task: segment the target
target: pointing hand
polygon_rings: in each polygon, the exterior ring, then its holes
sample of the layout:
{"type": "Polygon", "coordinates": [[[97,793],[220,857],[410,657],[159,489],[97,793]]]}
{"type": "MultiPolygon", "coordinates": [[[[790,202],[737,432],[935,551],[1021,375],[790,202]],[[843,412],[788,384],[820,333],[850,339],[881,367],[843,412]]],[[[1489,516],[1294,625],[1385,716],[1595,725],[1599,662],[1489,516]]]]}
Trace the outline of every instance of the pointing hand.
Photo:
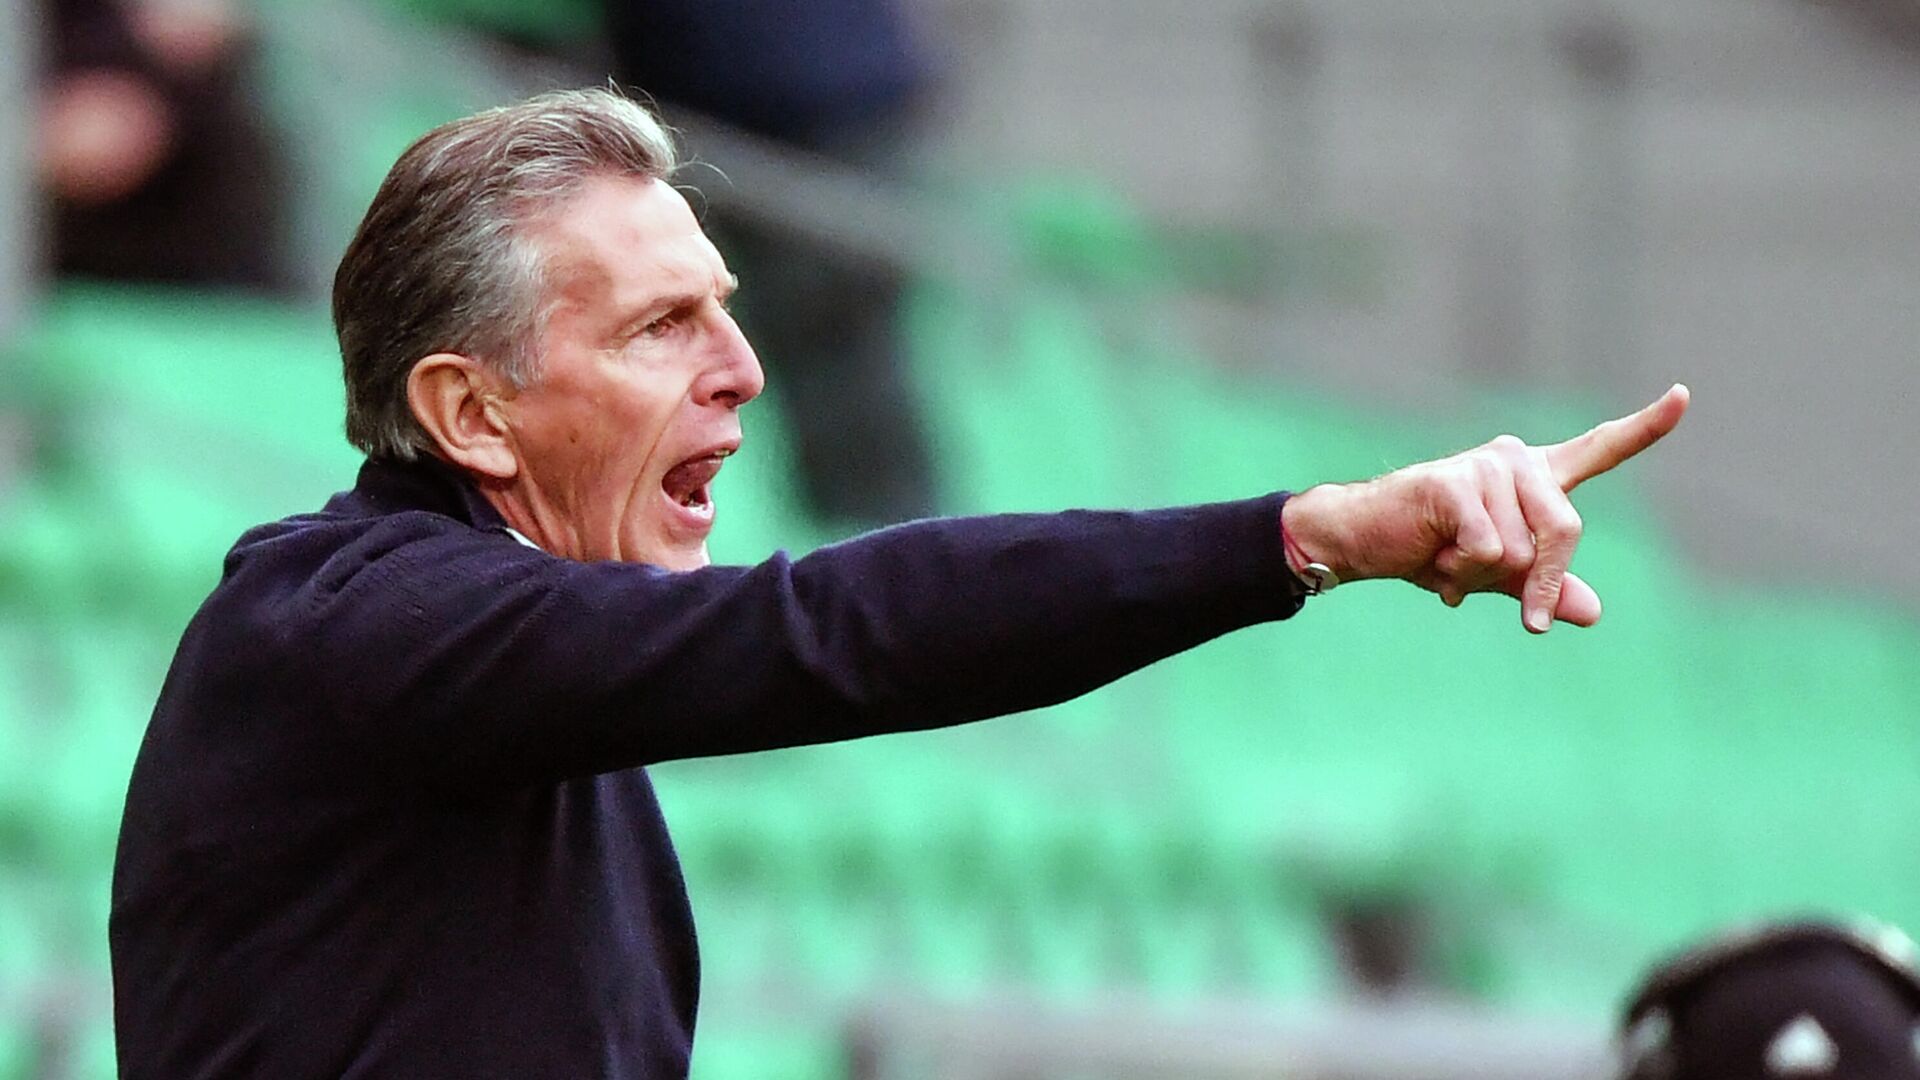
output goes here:
{"type": "Polygon", "coordinates": [[[1367,482],[1319,485],[1289,500],[1282,514],[1287,534],[1307,561],[1324,563],[1344,581],[1384,577],[1404,578],[1439,595],[1455,607],[1471,592],[1501,592],[1519,598],[1526,628],[1544,634],[1554,618],[1587,627],[1598,620],[1602,608],[1595,590],[1568,569],[1583,528],[1568,496],[1578,485],[1627,461],[1673,430],[1689,406],[1689,389],[1678,383],[1651,405],[1557,444],[1532,447],[1510,434],[1444,459],[1412,465],[1367,482]]]}

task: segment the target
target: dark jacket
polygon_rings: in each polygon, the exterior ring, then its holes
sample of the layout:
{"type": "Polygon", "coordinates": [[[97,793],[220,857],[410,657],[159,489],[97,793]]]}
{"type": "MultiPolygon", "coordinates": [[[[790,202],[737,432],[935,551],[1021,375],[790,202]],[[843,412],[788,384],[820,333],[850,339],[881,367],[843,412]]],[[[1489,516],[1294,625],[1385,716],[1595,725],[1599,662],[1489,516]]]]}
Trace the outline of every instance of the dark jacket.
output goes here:
{"type": "Polygon", "coordinates": [[[123,1077],[673,1077],[687,1072],[699,979],[692,919],[675,857],[643,764],[963,722],[1057,702],[1237,627],[1293,614],[1302,600],[1283,559],[1277,517],[1284,496],[1177,510],[935,520],[897,527],[792,559],[674,574],[642,565],[567,561],[521,545],[473,488],[443,466],[372,464],[323,510],[250,530],[229,553],[222,579],[186,630],[133,771],[115,873],[110,935],[123,1077]]]}
{"type": "Polygon", "coordinates": [[[605,0],[608,36],[620,80],[672,105],[689,106],[754,132],[810,146],[891,118],[908,105],[927,77],[927,68],[892,0],[605,0]]]}

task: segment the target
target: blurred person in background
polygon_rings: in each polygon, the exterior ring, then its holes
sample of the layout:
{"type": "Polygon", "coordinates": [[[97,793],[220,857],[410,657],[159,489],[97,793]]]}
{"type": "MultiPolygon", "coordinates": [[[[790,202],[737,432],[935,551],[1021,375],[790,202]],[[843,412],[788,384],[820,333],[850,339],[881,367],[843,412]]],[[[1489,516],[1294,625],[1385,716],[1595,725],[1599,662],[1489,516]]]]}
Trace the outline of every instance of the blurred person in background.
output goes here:
{"type": "Polygon", "coordinates": [[[52,268],[60,274],[144,282],[281,290],[289,285],[283,218],[286,193],[281,164],[249,95],[251,50],[245,16],[226,0],[44,0],[40,14],[51,45],[40,92],[39,171],[51,204],[52,268]]]}
{"type": "Polygon", "coordinates": [[[1287,618],[1342,580],[1403,577],[1455,604],[1479,590],[1518,596],[1527,628],[1598,620],[1598,595],[1568,569],[1581,527],[1566,493],[1672,431],[1688,405],[1679,385],[1648,408],[1560,444],[1532,448],[1511,437],[1369,481],[1176,509],[928,519],[752,566],[708,565],[717,475],[742,438],[741,411],[764,387],[758,358],[727,310],[736,280],[673,183],[676,149],[650,112],[610,91],[558,92],[435,128],[403,154],[381,186],[335,276],[334,315],[344,361],[348,438],[368,455],[355,485],[321,509],[248,531],[182,639],[133,769],[116,861],[110,922],[116,1033],[123,1076],[686,1076],[700,986],[698,953],[685,883],[645,766],[666,760],[762,750],[962,723],[1060,702],[1234,629],[1287,618]]]}
{"type": "Polygon", "coordinates": [[[1657,965],[1630,997],[1622,1023],[1622,1080],[1920,1080],[1920,978],[1914,945],[1903,932],[1883,925],[1802,921],[1739,930],[1701,944],[1657,965]]]}
{"type": "MultiPolygon", "coordinates": [[[[798,150],[882,175],[899,171],[928,79],[927,63],[891,0],[603,0],[616,77],[656,98],[670,121],[683,106],[798,150]]],[[[919,411],[904,374],[903,340],[898,326],[902,272],[875,261],[864,261],[716,206],[705,223],[737,272],[754,285],[739,317],[775,371],[795,439],[807,502],[817,512],[837,521],[873,525],[925,516],[934,508],[934,474],[919,411]]]]}

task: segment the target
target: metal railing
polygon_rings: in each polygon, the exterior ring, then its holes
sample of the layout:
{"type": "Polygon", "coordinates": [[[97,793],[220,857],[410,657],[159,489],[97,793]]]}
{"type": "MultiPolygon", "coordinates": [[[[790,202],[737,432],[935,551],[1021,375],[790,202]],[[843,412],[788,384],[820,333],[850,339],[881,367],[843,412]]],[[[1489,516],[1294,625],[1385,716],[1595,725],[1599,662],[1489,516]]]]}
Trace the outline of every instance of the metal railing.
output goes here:
{"type": "Polygon", "coordinates": [[[1166,1006],[1117,1000],[1075,1009],[1012,1000],[964,1005],[897,999],[874,1004],[855,1015],[846,1036],[851,1080],[1026,1080],[1070,1076],[1082,1080],[1244,1080],[1283,1077],[1293,1080],[1603,1080],[1616,1072],[1612,1047],[1598,1031],[1586,1027],[1531,1020],[1450,1005],[1417,1001],[1350,1004],[1279,1009],[1247,1003],[1198,1001],[1171,1012],[1166,1006]]]}

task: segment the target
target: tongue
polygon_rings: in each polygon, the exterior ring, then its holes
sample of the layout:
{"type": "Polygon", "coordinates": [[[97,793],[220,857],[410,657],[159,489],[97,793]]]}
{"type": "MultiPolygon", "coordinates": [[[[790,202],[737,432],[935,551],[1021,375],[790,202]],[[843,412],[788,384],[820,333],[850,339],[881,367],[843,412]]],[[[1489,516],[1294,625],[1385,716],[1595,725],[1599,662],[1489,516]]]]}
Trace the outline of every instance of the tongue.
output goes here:
{"type": "Polygon", "coordinates": [[[661,485],[670,498],[675,502],[684,503],[690,495],[711,482],[721,467],[723,460],[722,456],[715,455],[694,459],[677,465],[666,474],[661,485]]]}

